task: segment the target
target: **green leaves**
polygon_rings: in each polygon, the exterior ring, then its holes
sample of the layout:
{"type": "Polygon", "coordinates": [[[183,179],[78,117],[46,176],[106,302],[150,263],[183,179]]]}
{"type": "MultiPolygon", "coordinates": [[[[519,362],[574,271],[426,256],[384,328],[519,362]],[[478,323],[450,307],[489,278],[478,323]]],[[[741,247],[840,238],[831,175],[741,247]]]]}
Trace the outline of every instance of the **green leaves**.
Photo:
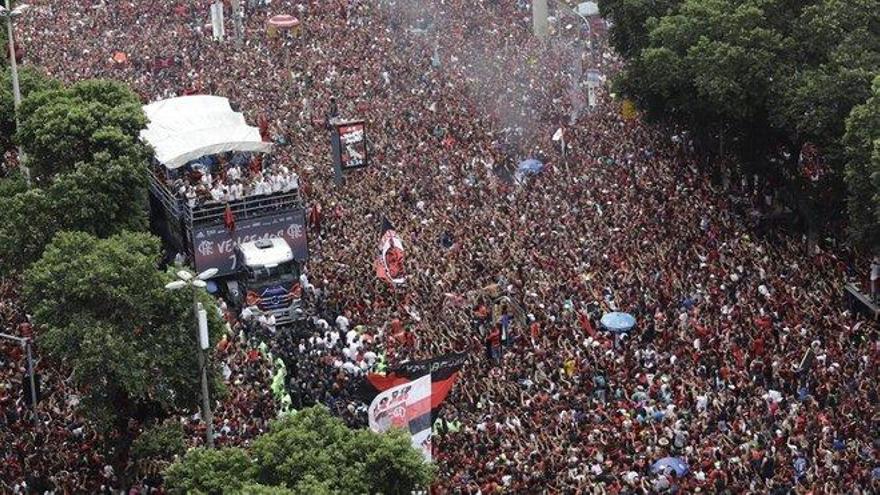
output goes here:
{"type": "Polygon", "coordinates": [[[876,252],[880,247],[880,76],[874,79],[872,95],[864,104],[854,107],[846,122],[846,130],[843,140],[846,161],[845,178],[850,195],[847,207],[850,217],[850,225],[851,235],[858,241],[876,252]]]}
{"type": "Polygon", "coordinates": [[[181,461],[170,466],[164,473],[165,483],[177,493],[187,494],[196,493],[215,494],[234,493],[241,489],[245,482],[250,479],[248,472],[251,467],[251,459],[243,449],[235,448],[227,448],[211,450],[199,448],[188,451],[181,461]]]}
{"type": "Polygon", "coordinates": [[[129,156],[136,160],[146,158],[145,148],[137,139],[139,131],[146,126],[146,120],[136,96],[124,85],[115,81],[85,80],[66,89],[34,94],[22,107],[23,119],[18,134],[19,139],[28,154],[28,163],[35,178],[45,185],[58,174],[72,170],[77,164],[90,162],[98,152],[106,152],[115,157],[129,156]]]}
{"type": "MultiPolygon", "coordinates": [[[[15,194],[0,194],[0,207],[7,218],[0,226],[0,269],[8,272],[22,270],[39,257],[44,247],[56,232],[63,230],[80,231],[101,237],[107,237],[125,230],[142,231],[147,228],[147,182],[144,170],[150,151],[139,141],[138,133],[147,123],[137,98],[128,88],[118,82],[86,80],[64,89],[53,81],[40,81],[33,76],[30,85],[34,88],[22,102],[21,111],[24,118],[17,134],[28,154],[27,159],[37,188],[23,194],[17,179],[0,181],[0,187],[15,194]]],[[[3,109],[3,96],[0,92],[0,117],[3,109]]]]}
{"type": "MultiPolygon", "coordinates": [[[[823,223],[818,215],[835,215],[833,209],[821,207],[838,203],[833,197],[818,201],[817,187],[824,192],[834,190],[833,180],[843,168],[840,151],[845,119],[852,108],[868,99],[871,79],[880,72],[880,0],[686,0],[679,2],[651,2],[636,0],[603,0],[602,11],[616,22],[611,31],[612,44],[627,58],[628,65],[615,82],[616,90],[636,101],[649,118],[691,129],[700,150],[734,153],[735,172],[754,173],[786,180],[801,206],[805,199],[815,202],[806,224],[823,223]],[[826,164],[831,166],[821,187],[802,180],[797,159],[805,142],[819,145],[826,164]],[[781,149],[789,159],[778,161],[781,149]]],[[[860,205],[867,198],[864,184],[850,185],[851,193],[860,189],[860,205]]],[[[854,223],[865,225],[865,219],[852,218],[854,223]]]]}
{"type": "MultiPolygon", "coordinates": [[[[72,367],[74,383],[86,391],[88,405],[84,411],[106,428],[125,422],[133,415],[196,407],[198,395],[198,375],[194,351],[196,347],[191,295],[188,291],[167,291],[164,286],[172,277],[156,269],[162,253],[159,240],[147,234],[126,232],[102,240],[82,232],[62,232],[55,236],[39,260],[25,273],[23,295],[42,330],[38,341],[51,357],[72,367]]],[[[210,297],[204,295],[201,300],[208,310],[212,339],[218,339],[222,327],[210,297]]]]}
{"type": "Polygon", "coordinates": [[[174,418],[158,424],[143,432],[132,444],[132,454],[135,459],[163,459],[184,454],[186,447],[186,434],[181,423],[174,418]]]}
{"type": "Polygon", "coordinates": [[[242,459],[237,449],[222,449],[238,459],[236,465],[228,465],[226,453],[219,453],[210,458],[213,462],[206,466],[204,450],[197,449],[187,454],[182,461],[171,466],[166,473],[166,480],[173,493],[195,491],[211,493],[232,477],[238,479],[238,484],[227,487],[227,492],[242,493],[287,493],[316,495],[336,493],[357,494],[365,493],[408,494],[414,490],[427,488],[434,474],[434,467],[424,462],[420,453],[411,447],[408,433],[398,431],[380,435],[367,430],[349,430],[339,419],[332,417],[325,408],[318,406],[281,419],[273,423],[269,432],[257,438],[242,459]],[[280,492],[265,491],[269,487],[282,487],[280,492]]]}
{"type": "MultiPolygon", "coordinates": [[[[10,148],[13,144],[12,139],[16,131],[13,93],[12,92],[11,69],[4,67],[0,75],[0,151],[10,148]]],[[[27,98],[31,94],[60,88],[60,82],[47,77],[31,66],[18,67],[20,89],[23,98],[27,98]]],[[[4,37],[0,42],[6,48],[4,37]]]]}
{"type": "Polygon", "coordinates": [[[612,19],[614,24],[610,32],[612,44],[618,52],[628,58],[636,56],[641,50],[647,46],[648,32],[646,25],[650,23],[653,18],[659,18],[673,11],[680,4],[682,0],[602,0],[599,4],[601,14],[605,17],[612,19]]]}

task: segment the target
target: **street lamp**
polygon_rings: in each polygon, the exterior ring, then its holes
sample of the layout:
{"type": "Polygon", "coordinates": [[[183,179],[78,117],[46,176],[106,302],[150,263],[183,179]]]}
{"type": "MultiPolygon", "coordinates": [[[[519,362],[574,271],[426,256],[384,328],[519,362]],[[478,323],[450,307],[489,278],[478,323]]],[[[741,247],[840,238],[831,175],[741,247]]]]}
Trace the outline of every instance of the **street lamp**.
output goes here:
{"type": "MultiPolygon", "coordinates": [[[[14,105],[14,110],[16,122],[16,129],[19,125],[19,114],[18,110],[21,102],[21,95],[18,76],[16,56],[15,51],[13,27],[13,21],[19,17],[28,9],[28,5],[24,4],[12,9],[10,4],[11,0],[6,0],[6,7],[0,6],[0,17],[6,20],[7,27],[10,61],[10,65],[12,78],[14,105]]],[[[19,147],[19,159],[28,187],[31,185],[29,169],[24,164],[23,155],[19,147]]]]}
{"type": "Polygon", "coordinates": [[[178,280],[167,283],[165,288],[169,290],[176,290],[188,287],[192,288],[193,307],[196,324],[197,358],[201,376],[202,411],[202,417],[206,425],[206,442],[208,448],[213,448],[213,421],[209,397],[205,356],[204,352],[208,346],[206,313],[197,299],[199,289],[204,289],[207,285],[206,281],[216,275],[218,271],[216,268],[211,268],[195,276],[186,270],[177,271],[178,280]]]}

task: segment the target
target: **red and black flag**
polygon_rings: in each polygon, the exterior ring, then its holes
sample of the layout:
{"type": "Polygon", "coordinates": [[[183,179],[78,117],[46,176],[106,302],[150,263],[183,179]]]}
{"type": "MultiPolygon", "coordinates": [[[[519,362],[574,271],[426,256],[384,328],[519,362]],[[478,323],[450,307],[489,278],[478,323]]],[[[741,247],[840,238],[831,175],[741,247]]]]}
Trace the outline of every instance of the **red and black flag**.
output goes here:
{"type": "Polygon", "coordinates": [[[426,374],[430,374],[432,387],[431,398],[431,411],[434,416],[457,380],[461,368],[467,357],[467,353],[452,352],[432,359],[407,362],[395,367],[390,368],[387,374],[368,373],[359,390],[360,398],[369,404],[377,394],[399,385],[413,381],[426,374]]]}
{"type": "Polygon", "coordinates": [[[377,277],[394,285],[399,285],[404,283],[406,279],[405,273],[403,265],[404,259],[404,250],[402,241],[395,231],[393,226],[387,218],[383,217],[378,252],[374,263],[377,277]]]}
{"type": "Polygon", "coordinates": [[[230,231],[230,232],[234,232],[235,228],[235,218],[233,213],[228,202],[225,206],[224,217],[224,222],[226,229],[230,231]]]}

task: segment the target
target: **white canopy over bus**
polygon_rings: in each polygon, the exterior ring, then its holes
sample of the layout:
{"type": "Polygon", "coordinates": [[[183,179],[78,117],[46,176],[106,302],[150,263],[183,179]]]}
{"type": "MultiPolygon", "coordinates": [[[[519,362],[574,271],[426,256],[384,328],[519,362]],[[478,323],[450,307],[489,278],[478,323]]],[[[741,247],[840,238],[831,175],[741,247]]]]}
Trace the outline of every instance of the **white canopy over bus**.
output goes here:
{"type": "Polygon", "coordinates": [[[142,107],[149,121],[147,128],[141,132],[141,138],[154,147],[156,159],[170,169],[175,169],[190,161],[201,157],[230,151],[253,152],[268,152],[271,148],[271,143],[262,141],[258,128],[247,125],[242,113],[233,111],[227,98],[208,95],[194,95],[165,99],[142,107]]]}

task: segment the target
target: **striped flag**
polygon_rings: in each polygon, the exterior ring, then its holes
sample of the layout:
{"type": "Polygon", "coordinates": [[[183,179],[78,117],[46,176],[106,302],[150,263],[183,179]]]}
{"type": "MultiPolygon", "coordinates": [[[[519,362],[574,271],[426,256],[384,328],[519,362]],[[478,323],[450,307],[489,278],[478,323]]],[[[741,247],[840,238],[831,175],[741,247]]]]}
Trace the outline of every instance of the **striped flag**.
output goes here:
{"type": "Polygon", "coordinates": [[[417,449],[421,450],[427,461],[431,461],[431,398],[432,390],[430,373],[415,380],[398,385],[378,394],[369,406],[368,415],[370,430],[380,433],[385,432],[392,428],[400,428],[410,432],[413,446],[417,449]]]}

